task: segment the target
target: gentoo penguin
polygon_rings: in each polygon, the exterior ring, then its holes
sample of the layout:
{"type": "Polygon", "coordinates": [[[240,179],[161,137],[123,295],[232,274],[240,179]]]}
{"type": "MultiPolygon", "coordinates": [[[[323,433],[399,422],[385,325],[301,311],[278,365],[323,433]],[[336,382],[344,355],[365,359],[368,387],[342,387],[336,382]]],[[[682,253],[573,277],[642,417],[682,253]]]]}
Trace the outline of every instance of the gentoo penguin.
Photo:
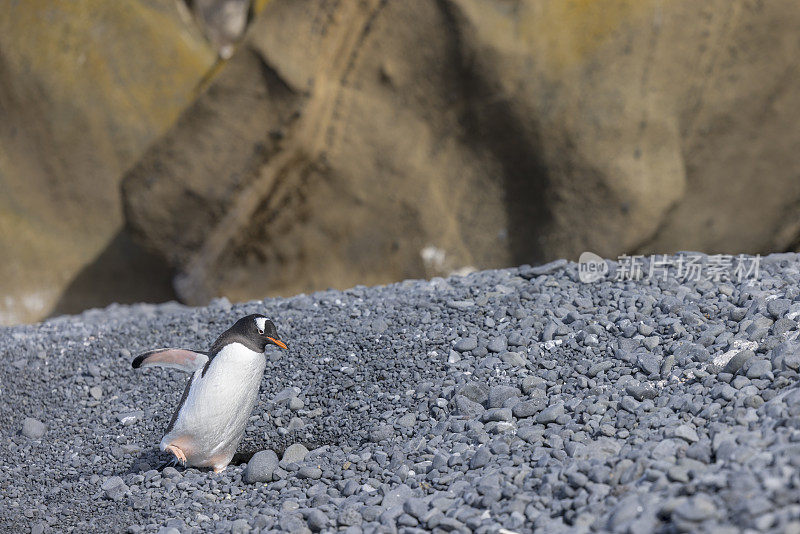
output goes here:
{"type": "Polygon", "coordinates": [[[279,340],[275,325],[266,316],[254,314],[242,318],[220,335],[207,352],[186,349],[168,348],[149,351],[136,357],[132,362],[132,368],[156,366],[179,369],[192,373],[185,388],[179,404],[160,443],[161,450],[170,452],[184,465],[213,468],[214,472],[220,472],[229,464],[243,435],[250,415],[257,400],[260,382],[266,366],[265,348],[271,344],[287,350],[286,344],[279,340]]]}

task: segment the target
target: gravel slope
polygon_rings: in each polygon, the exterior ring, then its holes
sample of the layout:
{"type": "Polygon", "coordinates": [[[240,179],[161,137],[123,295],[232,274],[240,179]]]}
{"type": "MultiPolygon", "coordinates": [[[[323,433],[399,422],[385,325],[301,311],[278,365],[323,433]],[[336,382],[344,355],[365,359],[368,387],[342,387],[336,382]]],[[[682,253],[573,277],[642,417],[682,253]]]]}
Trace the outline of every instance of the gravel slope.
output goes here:
{"type": "Polygon", "coordinates": [[[320,293],[232,306],[223,299],[198,310],[172,304],[119,306],[0,331],[0,416],[4,436],[0,445],[0,531],[250,532],[346,529],[351,532],[475,531],[620,531],[800,531],[800,414],[798,318],[800,314],[800,264],[795,254],[762,257],[760,279],[743,283],[659,281],[580,283],[573,263],[475,273],[469,276],[320,293]],[[168,459],[156,446],[182,391],[187,375],[159,368],[137,373],[129,367],[132,354],[158,346],[205,347],[238,317],[256,311],[272,316],[291,351],[272,355],[241,451],[270,450],[222,473],[160,466],[168,459]]]}

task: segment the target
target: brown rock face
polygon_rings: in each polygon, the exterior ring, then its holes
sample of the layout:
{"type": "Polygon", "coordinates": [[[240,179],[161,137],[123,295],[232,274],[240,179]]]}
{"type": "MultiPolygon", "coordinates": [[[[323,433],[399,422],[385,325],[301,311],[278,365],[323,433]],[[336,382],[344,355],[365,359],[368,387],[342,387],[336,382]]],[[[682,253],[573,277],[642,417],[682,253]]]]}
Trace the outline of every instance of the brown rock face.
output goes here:
{"type": "Polygon", "coordinates": [[[202,96],[125,177],[124,194],[128,222],[140,239],[177,269],[176,289],[183,300],[198,304],[217,294],[239,298],[435,275],[465,266],[484,268],[576,256],[587,249],[603,255],[683,249],[759,252],[790,247],[797,240],[800,160],[794,148],[800,139],[792,111],[800,105],[797,28],[800,10],[795,3],[610,0],[606,2],[463,0],[306,2],[274,0],[254,22],[240,48],[202,96]]]}
{"type": "Polygon", "coordinates": [[[193,97],[200,81],[216,58],[197,30],[181,16],[174,0],[135,0],[120,2],[101,0],[73,0],[66,2],[26,0],[5,2],[0,10],[0,223],[0,324],[38,319],[53,311],[76,311],[92,305],[115,301],[169,298],[169,276],[161,262],[143,253],[121,231],[123,220],[118,186],[123,172],[132,165],[150,142],[163,133],[193,97]]]}

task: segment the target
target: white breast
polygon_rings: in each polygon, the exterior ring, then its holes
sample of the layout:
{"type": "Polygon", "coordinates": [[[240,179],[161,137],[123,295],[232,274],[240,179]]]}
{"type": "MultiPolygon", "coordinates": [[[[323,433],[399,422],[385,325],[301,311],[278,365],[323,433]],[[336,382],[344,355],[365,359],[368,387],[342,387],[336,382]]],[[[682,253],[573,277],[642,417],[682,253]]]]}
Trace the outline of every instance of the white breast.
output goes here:
{"type": "Polygon", "coordinates": [[[229,461],[234,454],[258,397],[259,387],[266,363],[264,354],[253,351],[238,343],[233,343],[222,349],[212,360],[204,377],[201,369],[195,372],[190,390],[172,429],[162,440],[161,448],[181,442],[189,465],[215,465],[225,458],[229,461]]]}

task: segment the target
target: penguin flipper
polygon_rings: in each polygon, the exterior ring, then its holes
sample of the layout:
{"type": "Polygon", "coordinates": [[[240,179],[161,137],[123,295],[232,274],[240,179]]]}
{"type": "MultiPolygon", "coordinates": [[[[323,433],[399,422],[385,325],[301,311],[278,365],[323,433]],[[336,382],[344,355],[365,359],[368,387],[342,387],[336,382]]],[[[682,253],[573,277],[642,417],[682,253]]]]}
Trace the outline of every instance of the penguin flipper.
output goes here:
{"type": "Polygon", "coordinates": [[[154,366],[177,369],[191,373],[205,366],[209,359],[207,353],[193,350],[176,348],[163,348],[146,352],[136,357],[132,362],[132,367],[135,369],[154,366]]]}

